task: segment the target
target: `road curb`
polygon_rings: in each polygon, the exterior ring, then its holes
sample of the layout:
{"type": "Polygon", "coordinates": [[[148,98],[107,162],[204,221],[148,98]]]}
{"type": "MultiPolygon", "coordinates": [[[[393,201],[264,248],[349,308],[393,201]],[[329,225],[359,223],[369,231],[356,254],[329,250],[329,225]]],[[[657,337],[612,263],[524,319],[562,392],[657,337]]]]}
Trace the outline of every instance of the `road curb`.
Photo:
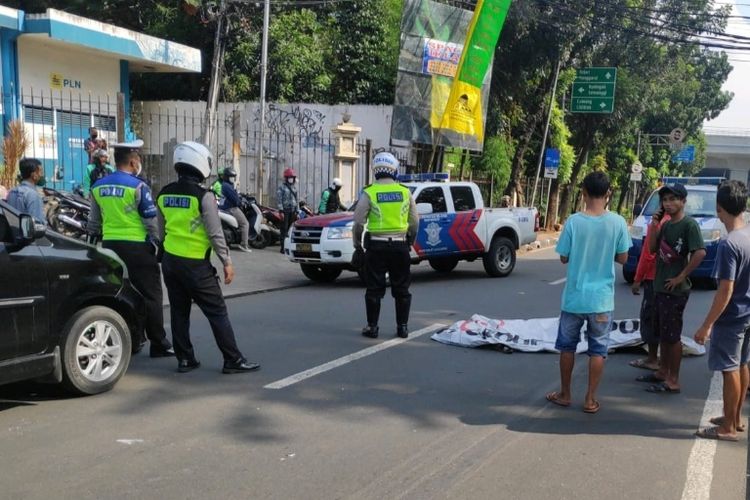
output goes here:
{"type": "Polygon", "coordinates": [[[522,246],[521,249],[524,253],[528,253],[552,247],[556,245],[559,239],[558,237],[551,237],[538,240],[526,245],[522,246]]]}

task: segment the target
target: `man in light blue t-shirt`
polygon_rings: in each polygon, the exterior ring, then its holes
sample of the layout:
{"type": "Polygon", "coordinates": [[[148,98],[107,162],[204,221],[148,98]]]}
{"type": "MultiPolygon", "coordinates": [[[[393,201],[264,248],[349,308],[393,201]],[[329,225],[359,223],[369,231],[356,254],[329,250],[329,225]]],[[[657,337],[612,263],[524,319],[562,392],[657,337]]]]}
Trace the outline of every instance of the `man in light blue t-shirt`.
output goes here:
{"type": "Polygon", "coordinates": [[[563,294],[556,347],[560,352],[561,389],[546,395],[547,400],[555,404],[566,407],[571,404],[571,380],[577,346],[581,339],[581,330],[585,322],[589,361],[589,383],[582,410],[587,413],[597,413],[600,405],[596,398],[596,391],[601,378],[607,354],[614,308],[615,261],[623,265],[627,259],[627,252],[631,244],[625,220],[619,215],[610,212],[606,209],[610,193],[610,181],[605,172],[592,172],[584,178],[582,194],[586,207],[584,211],[574,214],[567,220],[556,248],[562,263],[567,265],[566,283],[563,294]]]}

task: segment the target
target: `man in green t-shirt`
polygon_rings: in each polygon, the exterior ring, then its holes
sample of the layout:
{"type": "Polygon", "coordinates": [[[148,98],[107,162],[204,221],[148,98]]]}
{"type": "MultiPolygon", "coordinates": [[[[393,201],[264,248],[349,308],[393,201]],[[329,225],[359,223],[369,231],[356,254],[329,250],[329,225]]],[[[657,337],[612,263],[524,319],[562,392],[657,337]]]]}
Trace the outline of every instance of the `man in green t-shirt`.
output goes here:
{"type": "Polygon", "coordinates": [[[706,255],[704,242],[698,223],[691,217],[685,215],[687,192],[683,184],[666,184],[659,190],[660,208],[652,215],[651,228],[648,240],[649,249],[656,254],[656,272],[653,284],[655,296],[655,318],[654,331],[659,337],[661,356],[659,368],[655,373],[638,377],[639,381],[652,382],[647,391],[657,393],[680,393],[679,375],[682,353],[681,337],[683,324],[683,313],[688,300],[691,287],[689,276],[693,270],[697,268],[706,255]],[[659,228],[661,219],[666,214],[670,215],[671,219],[659,228]]]}

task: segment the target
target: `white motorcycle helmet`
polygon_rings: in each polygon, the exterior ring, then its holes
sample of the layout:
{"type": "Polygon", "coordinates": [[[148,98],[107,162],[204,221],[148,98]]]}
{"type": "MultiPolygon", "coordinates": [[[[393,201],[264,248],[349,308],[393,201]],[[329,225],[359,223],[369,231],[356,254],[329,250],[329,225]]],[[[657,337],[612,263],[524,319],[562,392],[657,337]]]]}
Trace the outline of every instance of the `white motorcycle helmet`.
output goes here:
{"type": "Polygon", "coordinates": [[[334,178],[332,181],[331,186],[334,190],[339,189],[343,186],[343,183],[341,179],[339,178],[334,178]]]}
{"type": "Polygon", "coordinates": [[[212,155],[206,146],[200,143],[192,141],[186,141],[177,145],[173,154],[173,164],[177,170],[179,164],[189,166],[204,179],[210,175],[212,168],[212,155]]]}
{"type": "Polygon", "coordinates": [[[382,152],[377,154],[376,154],[373,160],[372,169],[374,176],[377,179],[384,177],[390,177],[395,180],[398,176],[399,162],[393,154],[386,152],[382,152]]]}

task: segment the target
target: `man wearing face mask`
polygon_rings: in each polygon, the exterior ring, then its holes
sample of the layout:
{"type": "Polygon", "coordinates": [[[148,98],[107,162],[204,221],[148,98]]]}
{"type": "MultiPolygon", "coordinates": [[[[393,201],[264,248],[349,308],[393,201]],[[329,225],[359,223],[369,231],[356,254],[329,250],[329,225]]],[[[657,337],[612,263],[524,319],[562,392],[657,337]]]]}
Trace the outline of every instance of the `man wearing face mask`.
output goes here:
{"type": "Polygon", "coordinates": [[[343,184],[340,178],[334,178],[330,187],[325,190],[322,195],[318,210],[320,214],[326,214],[335,213],[339,211],[346,211],[347,207],[341,203],[339,194],[343,184]]]}
{"type": "MultiPolygon", "coordinates": [[[[160,235],[157,218],[157,211],[149,187],[137,176],[143,171],[139,153],[144,141],[138,140],[132,142],[113,145],[116,172],[97,181],[92,187],[92,205],[88,224],[89,242],[94,242],[101,236],[103,247],[113,250],[126,264],[130,279],[146,300],[146,335],[150,342],[150,357],[165,357],[174,356],[174,351],[166,336],[163,324],[161,273],[156,255],[160,235]]],[[[141,345],[144,339],[134,339],[134,345],[141,345]]]]}
{"type": "Polygon", "coordinates": [[[22,180],[22,183],[10,190],[7,198],[7,202],[19,211],[31,215],[37,223],[46,225],[46,221],[43,208],[44,205],[43,200],[37,188],[44,185],[44,171],[40,161],[34,158],[23,158],[19,164],[19,168],[22,180]]]}
{"type": "Polygon", "coordinates": [[[279,210],[283,212],[283,218],[281,232],[281,253],[284,253],[284,244],[289,230],[296,219],[296,213],[298,206],[298,199],[297,190],[295,185],[296,181],[296,172],[291,168],[286,168],[283,173],[285,182],[280,185],[277,191],[277,205],[279,210]]]}

